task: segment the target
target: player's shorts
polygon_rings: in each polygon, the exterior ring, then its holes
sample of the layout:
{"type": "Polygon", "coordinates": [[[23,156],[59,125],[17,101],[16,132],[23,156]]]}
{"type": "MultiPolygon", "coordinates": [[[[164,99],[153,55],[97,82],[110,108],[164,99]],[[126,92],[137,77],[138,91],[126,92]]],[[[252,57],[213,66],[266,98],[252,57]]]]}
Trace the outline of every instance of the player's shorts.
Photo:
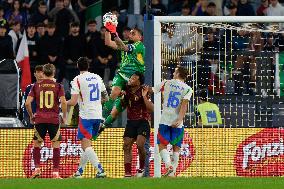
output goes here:
{"type": "Polygon", "coordinates": [[[125,77],[124,77],[119,73],[117,73],[113,79],[112,84],[112,86],[115,86],[120,87],[121,90],[125,90],[127,83],[129,78],[125,77]]]}
{"type": "Polygon", "coordinates": [[[149,139],[150,135],[150,125],[148,120],[128,120],[127,123],[124,134],[124,137],[127,137],[136,139],[138,135],[142,135],[143,136],[147,139],[149,139]]]}
{"type": "Polygon", "coordinates": [[[49,133],[50,140],[53,142],[62,140],[61,139],[60,131],[60,127],[59,124],[42,123],[40,124],[36,124],[34,127],[34,135],[33,140],[39,140],[37,141],[43,142],[47,132],[49,133]]]}
{"type": "Polygon", "coordinates": [[[79,122],[78,129],[77,138],[80,140],[84,138],[89,139],[96,139],[97,135],[98,137],[99,126],[100,128],[101,119],[85,119],[79,118],[79,122]]]}
{"type": "Polygon", "coordinates": [[[181,147],[181,145],[183,138],[184,132],[184,128],[174,128],[170,126],[162,124],[160,124],[159,127],[157,141],[158,144],[162,144],[167,145],[170,143],[171,145],[175,145],[176,146],[181,147]]]}

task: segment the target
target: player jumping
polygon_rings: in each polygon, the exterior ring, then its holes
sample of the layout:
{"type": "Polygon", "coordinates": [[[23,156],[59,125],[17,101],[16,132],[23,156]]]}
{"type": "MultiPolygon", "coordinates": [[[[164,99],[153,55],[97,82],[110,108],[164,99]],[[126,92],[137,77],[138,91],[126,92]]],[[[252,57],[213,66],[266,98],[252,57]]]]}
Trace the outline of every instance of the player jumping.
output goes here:
{"type": "MultiPolygon", "coordinates": [[[[113,78],[111,95],[109,100],[104,104],[103,109],[103,117],[106,118],[105,123],[106,126],[110,125],[113,121],[112,117],[107,115],[109,115],[111,111],[117,111],[115,106],[113,107],[116,100],[119,96],[122,90],[124,90],[129,79],[135,72],[139,72],[143,74],[145,71],[144,57],[145,55],[145,47],[141,41],[142,39],[142,31],[136,28],[132,29],[129,37],[132,44],[125,44],[118,36],[116,32],[116,26],[108,22],[104,24],[108,31],[105,35],[105,44],[116,50],[121,50],[121,63],[114,78],[113,78]]],[[[114,15],[109,15],[112,16],[114,15]]]]}

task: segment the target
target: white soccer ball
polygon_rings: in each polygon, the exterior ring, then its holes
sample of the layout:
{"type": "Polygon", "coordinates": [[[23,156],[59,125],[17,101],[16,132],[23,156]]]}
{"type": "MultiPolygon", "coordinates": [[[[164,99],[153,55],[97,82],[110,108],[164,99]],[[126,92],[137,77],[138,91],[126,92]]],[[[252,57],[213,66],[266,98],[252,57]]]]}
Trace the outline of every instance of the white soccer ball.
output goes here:
{"type": "Polygon", "coordinates": [[[117,16],[113,14],[110,12],[106,13],[103,17],[103,23],[105,27],[106,23],[110,22],[111,23],[116,26],[117,26],[118,22],[117,20],[117,16]]]}

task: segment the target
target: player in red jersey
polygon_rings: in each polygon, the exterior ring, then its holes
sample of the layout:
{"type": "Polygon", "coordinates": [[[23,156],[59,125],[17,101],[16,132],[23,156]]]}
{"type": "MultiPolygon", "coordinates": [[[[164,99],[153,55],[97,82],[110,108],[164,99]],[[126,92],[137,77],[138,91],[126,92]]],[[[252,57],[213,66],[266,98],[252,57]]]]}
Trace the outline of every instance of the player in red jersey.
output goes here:
{"type": "Polygon", "coordinates": [[[145,161],[146,157],[145,145],[146,139],[149,139],[150,135],[150,127],[151,113],[153,110],[153,104],[150,100],[150,96],[147,93],[147,89],[142,86],[144,83],[144,75],[139,72],[135,72],[131,77],[126,88],[126,92],[123,103],[125,103],[123,106],[127,108],[127,123],[124,134],[124,143],[123,147],[124,153],[125,175],[126,177],[131,176],[132,149],[133,142],[136,142],[137,147],[139,155],[139,168],[136,175],[138,177],[142,177],[144,174],[145,161]]]}
{"type": "Polygon", "coordinates": [[[123,144],[124,155],[125,177],[131,177],[132,157],[132,146],[135,141],[138,149],[139,157],[139,168],[136,175],[138,177],[143,177],[144,172],[146,153],[144,146],[147,138],[148,140],[150,136],[150,127],[151,113],[154,107],[152,102],[150,101],[150,97],[148,94],[148,87],[143,87],[144,81],[144,75],[139,72],[135,72],[130,78],[126,87],[126,89],[122,94],[123,96],[120,101],[118,101],[116,106],[118,111],[112,111],[110,116],[111,116],[115,119],[121,111],[122,112],[126,107],[127,111],[127,123],[124,134],[124,146],[123,144]]]}
{"type": "Polygon", "coordinates": [[[35,125],[35,133],[33,138],[34,142],[33,157],[35,166],[35,170],[32,175],[31,178],[39,177],[41,172],[40,167],[40,157],[41,159],[40,149],[42,142],[43,142],[47,132],[47,130],[52,143],[53,149],[53,178],[60,178],[59,174],[60,154],[60,143],[61,137],[60,132],[59,105],[59,101],[60,101],[63,114],[63,123],[67,122],[66,121],[67,104],[66,101],[63,87],[59,84],[53,81],[53,78],[55,74],[55,66],[51,64],[47,64],[43,66],[44,79],[40,83],[36,83],[32,88],[25,104],[30,118],[30,122],[35,125]],[[36,101],[36,113],[34,114],[32,113],[31,104],[34,98],[36,101]]]}

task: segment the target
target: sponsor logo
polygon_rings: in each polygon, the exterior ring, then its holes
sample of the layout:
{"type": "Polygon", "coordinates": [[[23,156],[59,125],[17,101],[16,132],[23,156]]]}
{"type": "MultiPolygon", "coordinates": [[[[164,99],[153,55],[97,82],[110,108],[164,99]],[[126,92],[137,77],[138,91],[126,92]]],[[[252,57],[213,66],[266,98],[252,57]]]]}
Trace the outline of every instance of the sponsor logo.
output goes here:
{"type": "Polygon", "coordinates": [[[278,176],[284,175],[284,146],[283,142],[284,134],[284,129],[280,128],[266,128],[255,134],[249,137],[238,146],[235,157],[235,164],[236,172],[238,176],[278,176]]]}

